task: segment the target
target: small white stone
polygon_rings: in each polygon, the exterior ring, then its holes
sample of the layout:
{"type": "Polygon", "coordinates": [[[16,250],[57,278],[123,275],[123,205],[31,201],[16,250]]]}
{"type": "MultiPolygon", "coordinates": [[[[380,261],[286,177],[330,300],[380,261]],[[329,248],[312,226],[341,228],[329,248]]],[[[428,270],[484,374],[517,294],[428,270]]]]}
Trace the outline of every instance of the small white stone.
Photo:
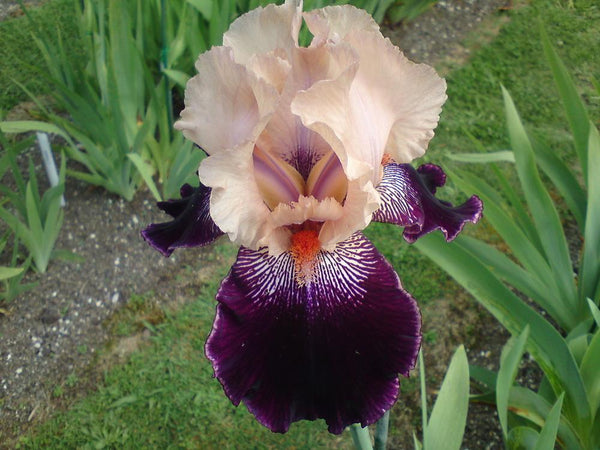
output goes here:
{"type": "Polygon", "coordinates": [[[117,257],[114,262],[114,266],[115,264],[116,266],[120,265],[120,259],[121,258],[117,257]]]}
{"type": "Polygon", "coordinates": [[[119,300],[119,298],[120,296],[118,292],[116,292],[112,295],[111,300],[113,304],[116,304],[119,300]]]}

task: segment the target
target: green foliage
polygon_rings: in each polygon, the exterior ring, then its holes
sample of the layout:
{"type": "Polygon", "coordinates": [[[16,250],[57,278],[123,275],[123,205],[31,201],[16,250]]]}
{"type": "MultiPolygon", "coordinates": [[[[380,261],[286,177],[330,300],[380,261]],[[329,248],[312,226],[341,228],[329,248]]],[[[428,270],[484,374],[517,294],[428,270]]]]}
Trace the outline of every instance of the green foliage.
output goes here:
{"type": "Polygon", "coordinates": [[[11,147],[0,131],[0,139],[7,150],[0,166],[10,167],[17,190],[13,191],[6,186],[0,184],[0,190],[11,207],[7,208],[0,206],[0,218],[5,222],[16,237],[26,248],[38,272],[45,272],[53,253],[55,244],[62,226],[64,214],[61,205],[61,196],[63,195],[66,169],[66,158],[62,158],[61,167],[58,184],[50,188],[40,197],[38,182],[32,160],[29,161],[29,179],[26,184],[17,163],[17,156],[23,147],[11,147]]]}
{"type": "Polygon", "coordinates": [[[529,336],[529,328],[527,325],[519,336],[513,336],[507,343],[502,350],[500,366],[498,373],[496,385],[496,401],[499,419],[502,429],[505,441],[507,440],[508,434],[508,406],[510,390],[514,383],[518,368],[519,362],[521,361],[526,343],[529,336]]]}
{"type": "MultiPolygon", "coordinates": [[[[54,88],[56,104],[70,114],[68,119],[47,109],[30,93],[33,99],[57,132],[69,141],[69,157],[84,166],[88,171],[68,170],[69,175],[99,186],[130,201],[140,185],[145,182],[158,200],[162,198],[153,180],[154,174],[163,185],[163,194],[173,193],[173,183],[185,183],[193,174],[201,157],[179,134],[174,137],[171,131],[172,119],[169,107],[171,103],[169,81],[165,78],[155,82],[159,74],[158,57],[160,51],[148,30],[161,29],[149,19],[156,19],[156,2],[120,2],[112,0],[73,2],[73,6],[78,10],[80,25],[79,35],[86,57],[74,61],[65,50],[60,35],[55,43],[46,34],[38,33],[35,38],[47,67],[47,74],[41,73],[54,88]]],[[[30,128],[21,127],[21,131],[39,129],[43,126],[37,122],[29,122],[30,128]]],[[[195,23],[188,24],[187,30],[195,29],[195,23]]],[[[6,130],[14,124],[3,124],[6,130]]]]}
{"type": "MultiPolygon", "coordinates": [[[[585,98],[590,116],[597,119],[600,115],[600,102],[596,101],[598,95],[591,83],[593,74],[600,74],[600,54],[590,50],[598,47],[598,37],[600,33],[600,9],[577,1],[572,8],[565,2],[557,2],[550,0],[537,0],[524,6],[489,17],[487,29],[500,28],[499,32],[492,42],[472,54],[466,62],[462,60],[447,61],[443,64],[450,72],[447,77],[448,87],[448,100],[444,106],[440,125],[436,130],[436,137],[431,144],[430,156],[434,154],[463,151],[474,147],[469,135],[473,136],[489,150],[504,150],[508,148],[508,138],[502,125],[504,112],[502,98],[496,94],[501,83],[510,91],[521,114],[527,118],[528,130],[539,142],[551,143],[552,153],[569,163],[575,162],[568,125],[556,91],[540,39],[537,23],[544,23],[551,42],[559,51],[566,64],[573,69],[573,75],[577,82],[577,90],[585,98]]],[[[483,31],[479,31],[470,38],[472,46],[478,47],[483,31]]]]}
{"type": "Polygon", "coordinates": [[[22,268],[10,267],[0,266],[0,281],[6,280],[14,277],[22,273],[24,269],[22,268]]]}
{"type": "MultiPolygon", "coordinates": [[[[4,290],[0,292],[0,301],[8,303],[12,301],[21,293],[34,286],[31,284],[20,284],[23,278],[30,266],[31,260],[31,256],[18,268],[20,258],[19,249],[19,239],[9,229],[0,239],[0,254],[3,253],[10,239],[13,239],[13,248],[10,259],[9,266],[0,266],[0,280],[4,286],[4,290]]],[[[16,156],[31,145],[33,139],[27,139],[16,143],[12,143],[7,140],[0,129],[0,143],[4,152],[0,158],[0,177],[2,179],[7,172],[11,172],[14,176],[17,187],[20,191],[26,188],[24,182],[16,162],[16,156]]],[[[2,198],[2,204],[5,204],[9,199],[13,192],[5,186],[0,185],[0,192],[9,198],[2,198]]]]}
{"type": "Polygon", "coordinates": [[[600,265],[598,258],[600,239],[600,217],[597,197],[600,192],[598,177],[600,166],[600,136],[594,126],[587,121],[587,113],[566,70],[543,34],[542,42],[572,130],[575,151],[584,175],[582,186],[570,165],[532,141],[522,124],[511,96],[503,89],[510,144],[522,195],[510,183],[499,169],[493,168],[499,182],[495,187],[484,180],[465,171],[455,171],[452,176],[463,191],[477,193],[484,200],[486,218],[504,241],[514,260],[482,241],[462,235],[451,245],[444,244],[439,236],[431,235],[417,243],[417,247],[455,278],[515,336],[528,327],[529,339],[523,333],[514,346],[510,343],[503,360],[495,389],[500,419],[507,443],[528,448],[548,448],[558,433],[558,442],[566,448],[595,449],[600,443],[594,430],[600,421],[599,367],[597,363],[600,356],[600,334],[594,323],[595,308],[600,301],[600,265]],[[584,241],[579,268],[579,277],[575,278],[566,238],[556,206],[538,171],[538,166],[545,172],[578,221],[584,241]],[[526,347],[544,372],[545,377],[538,392],[510,386],[526,339],[526,347]],[[550,322],[507,288],[504,282],[527,296],[547,313],[564,331],[567,337],[563,337],[550,322]],[[508,430],[506,410],[511,409],[523,418],[540,427],[540,431],[521,427],[508,430]]]}
{"type": "Polygon", "coordinates": [[[429,419],[427,419],[427,399],[425,385],[425,368],[421,351],[419,355],[419,371],[421,383],[421,406],[423,417],[423,441],[422,446],[414,434],[415,448],[427,450],[449,450],[460,449],[467,419],[469,390],[469,368],[465,348],[461,345],[455,352],[451,360],[429,419]]]}
{"type": "Polygon", "coordinates": [[[24,16],[0,21],[0,87],[0,109],[7,111],[19,103],[27,100],[28,96],[12,81],[17,81],[26,86],[26,88],[37,95],[48,94],[51,89],[44,79],[39,76],[37,67],[43,58],[35,42],[32,38],[32,34],[42,32],[48,34],[54,45],[57,44],[55,37],[62,36],[65,50],[71,60],[82,60],[80,41],[78,37],[76,11],[72,6],[72,0],[52,0],[31,11],[35,24],[24,16]]]}
{"type": "Polygon", "coordinates": [[[0,218],[6,223],[27,249],[32,258],[36,268],[41,273],[45,272],[51,258],[58,235],[62,226],[64,212],[61,207],[61,197],[64,191],[65,160],[63,156],[61,168],[61,178],[58,185],[49,189],[40,198],[35,171],[30,161],[30,178],[24,193],[20,192],[10,196],[11,205],[19,212],[12,213],[4,207],[0,207],[0,218]]]}
{"type": "MultiPolygon", "coordinates": [[[[0,292],[0,303],[10,303],[22,293],[37,286],[33,283],[22,283],[23,278],[29,269],[31,265],[32,256],[30,255],[18,268],[19,260],[19,238],[13,237],[14,241],[10,261],[9,267],[0,267],[0,279],[4,286],[4,290],[0,292]]],[[[10,230],[0,240],[0,254],[5,250],[10,230]]]]}
{"type": "Polygon", "coordinates": [[[80,35],[86,57],[81,60],[73,60],[65,50],[60,35],[56,45],[44,34],[38,33],[35,38],[47,67],[47,74],[40,73],[53,88],[53,95],[58,106],[69,113],[69,120],[46,109],[38,102],[47,119],[63,131],[72,141],[68,149],[70,157],[84,166],[88,171],[70,170],[69,175],[102,187],[130,201],[141,181],[140,176],[127,154],[144,155],[145,150],[144,142],[147,135],[153,131],[152,123],[146,119],[147,100],[156,90],[151,74],[144,64],[142,56],[144,50],[132,32],[133,20],[120,1],[73,2],[73,6],[79,9],[80,35]],[[73,142],[81,143],[81,148],[73,142]]]}
{"type": "MultiPolygon", "coordinates": [[[[157,94],[152,100],[151,116],[157,125],[157,134],[148,136],[146,144],[152,165],[144,165],[144,161],[139,155],[130,155],[130,157],[144,178],[146,183],[157,200],[179,197],[179,189],[185,183],[197,185],[196,171],[204,155],[203,151],[199,150],[192,142],[184,138],[183,134],[179,132],[173,134],[167,108],[160,108],[166,102],[164,92],[159,90],[157,94]],[[158,189],[151,178],[155,171],[162,190],[162,195],[158,194],[158,189]]],[[[164,79],[162,83],[168,83],[164,79]]]]}
{"type": "Polygon", "coordinates": [[[438,0],[397,0],[387,8],[389,8],[385,14],[391,23],[397,23],[403,21],[409,21],[414,19],[425,12],[435,4],[438,0]]]}

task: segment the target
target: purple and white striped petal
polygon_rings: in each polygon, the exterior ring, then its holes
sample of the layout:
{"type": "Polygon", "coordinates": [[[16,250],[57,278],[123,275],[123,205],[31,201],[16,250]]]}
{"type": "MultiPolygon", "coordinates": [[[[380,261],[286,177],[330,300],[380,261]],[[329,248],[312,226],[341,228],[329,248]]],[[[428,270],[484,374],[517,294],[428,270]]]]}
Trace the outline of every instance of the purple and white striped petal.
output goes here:
{"type": "Polygon", "coordinates": [[[424,164],[415,170],[410,164],[402,164],[390,163],[383,166],[383,176],[377,190],[381,198],[381,207],[373,215],[373,221],[392,223],[405,227],[403,235],[407,242],[412,243],[422,236],[439,228],[444,234],[447,241],[454,239],[459,233],[467,222],[477,223],[481,217],[483,205],[481,201],[477,196],[473,196],[461,205],[454,207],[449,203],[437,199],[434,195],[437,188],[445,184],[445,174],[440,167],[432,164],[424,164]]]}
{"type": "Polygon", "coordinates": [[[211,243],[224,233],[214,224],[209,212],[211,189],[201,184],[196,189],[186,183],[180,190],[181,199],[157,203],[159,208],[175,219],[169,222],[149,225],[142,232],[142,237],[154,248],[167,257],[171,255],[175,248],[203,246],[211,243]]]}
{"type": "Polygon", "coordinates": [[[398,277],[389,263],[360,232],[345,241],[339,243],[333,252],[317,251],[311,276],[298,275],[298,262],[291,251],[271,257],[266,249],[255,251],[242,247],[235,264],[219,289],[217,315],[206,345],[206,353],[227,395],[236,406],[242,401],[261,423],[275,432],[286,432],[293,421],[325,418],[330,432],[338,434],[351,423],[373,424],[396,402],[399,389],[398,374],[407,375],[414,366],[421,339],[419,310],[413,298],[402,288],[398,277]]]}

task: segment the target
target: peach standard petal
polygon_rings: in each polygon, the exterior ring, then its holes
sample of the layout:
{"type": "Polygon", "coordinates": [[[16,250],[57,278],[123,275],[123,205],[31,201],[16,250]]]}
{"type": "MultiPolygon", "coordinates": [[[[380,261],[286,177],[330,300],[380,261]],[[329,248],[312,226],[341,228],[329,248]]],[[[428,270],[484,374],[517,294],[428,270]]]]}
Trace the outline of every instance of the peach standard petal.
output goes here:
{"type": "Polygon", "coordinates": [[[223,45],[233,49],[235,60],[242,64],[246,64],[254,55],[268,53],[277,49],[282,49],[287,52],[297,47],[299,31],[302,19],[302,1],[288,0],[283,5],[277,6],[272,4],[257,8],[241,16],[233,22],[223,38],[223,45]]]}
{"type": "Polygon", "coordinates": [[[304,18],[308,28],[314,37],[311,46],[318,46],[328,41],[332,43],[337,43],[344,39],[347,34],[351,31],[361,30],[379,32],[379,26],[367,12],[361,9],[348,5],[343,6],[331,6],[303,13],[304,18]]]}
{"type": "Polygon", "coordinates": [[[253,153],[254,145],[251,141],[235,148],[224,150],[203,160],[199,169],[199,177],[205,185],[212,188],[210,203],[210,214],[215,223],[223,232],[227,233],[231,241],[250,248],[258,249],[258,242],[269,234],[268,218],[270,211],[263,201],[254,176],[253,163],[253,153]]]}
{"type": "Polygon", "coordinates": [[[275,88],[271,86],[241,65],[234,62],[231,49],[220,47],[216,47],[199,56],[196,66],[199,73],[188,82],[185,93],[185,108],[182,112],[180,120],[175,124],[175,128],[183,131],[185,137],[196,143],[209,154],[234,147],[250,139],[255,139],[262,130],[275,109],[278,99],[278,94],[275,88]]]}
{"type": "Polygon", "coordinates": [[[304,176],[308,175],[307,171],[321,156],[330,151],[330,147],[318,133],[305,127],[298,116],[292,113],[290,105],[298,92],[310,88],[315,82],[336,78],[348,68],[356,63],[356,56],[348,46],[339,46],[332,49],[323,47],[315,48],[298,48],[291,52],[291,68],[285,82],[277,108],[259,139],[258,146],[266,151],[277,155],[296,167],[304,176]]]}
{"type": "MultiPolygon", "coordinates": [[[[389,153],[399,162],[408,162],[424,153],[439,118],[441,107],[445,100],[445,83],[430,66],[412,63],[394,46],[378,32],[359,30],[348,32],[340,43],[352,46],[358,57],[358,66],[355,72],[349,71],[336,79],[320,81],[304,91],[298,93],[291,106],[292,112],[300,116],[304,125],[320,134],[331,146],[341,160],[349,178],[363,176],[365,169],[364,163],[373,168],[372,183],[377,184],[382,174],[378,168],[384,153],[389,153]]],[[[323,45],[334,46],[339,44],[324,41],[323,45]]]]}
{"type": "Polygon", "coordinates": [[[345,240],[359,230],[362,230],[368,226],[372,219],[372,215],[380,206],[380,197],[369,179],[366,176],[358,179],[349,181],[347,194],[343,207],[342,215],[337,219],[329,220],[324,223],[320,231],[319,238],[324,249],[332,252],[336,244],[345,240]]]}

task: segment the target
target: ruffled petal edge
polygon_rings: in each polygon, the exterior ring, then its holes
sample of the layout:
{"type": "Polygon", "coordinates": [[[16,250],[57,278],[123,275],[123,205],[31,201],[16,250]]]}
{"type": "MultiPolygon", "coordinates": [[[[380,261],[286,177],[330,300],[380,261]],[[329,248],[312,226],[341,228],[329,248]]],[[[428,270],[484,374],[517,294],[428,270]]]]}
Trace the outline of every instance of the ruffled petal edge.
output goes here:
{"type": "Polygon", "coordinates": [[[224,233],[216,225],[210,215],[209,208],[211,189],[201,184],[196,188],[186,184],[181,187],[180,194],[182,198],[157,203],[159,208],[174,218],[171,222],[152,224],[140,232],[146,242],[167,257],[177,248],[203,246],[210,244],[224,233]]]}
{"type": "Polygon", "coordinates": [[[451,241],[460,233],[467,222],[477,223],[482,216],[483,204],[479,197],[474,195],[461,205],[454,207],[449,203],[438,199],[434,196],[436,189],[444,185],[446,180],[445,174],[439,166],[431,164],[425,164],[416,169],[409,164],[402,164],[391,163],[384,165],[382,182],[376,187],[381,199],[381,207],[373,214],[373,221],[391,223],[405,227],[403,235],[407,242],[412,243],[422,236],[439,228],[443,232],[447,241],[451,241]]]}

